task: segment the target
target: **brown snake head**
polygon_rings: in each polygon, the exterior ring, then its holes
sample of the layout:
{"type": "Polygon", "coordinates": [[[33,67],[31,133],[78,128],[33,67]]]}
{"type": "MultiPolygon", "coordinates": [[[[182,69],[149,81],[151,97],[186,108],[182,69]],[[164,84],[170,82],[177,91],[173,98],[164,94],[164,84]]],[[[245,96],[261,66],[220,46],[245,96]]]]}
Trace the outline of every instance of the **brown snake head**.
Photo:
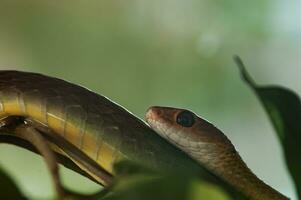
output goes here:
{"type": "Polygon", "coordinates": [[[223,173],[219,170],[223,163],[231,159],[231,155],[234,155],[232,159],[236,159],[234,147],[228,138],[219,130],[209,122],[199,117],[194,113],[190,111],[182,109],[166,107],[159,107],[155,106],[148,109],[146,113],[146,121],[157,133],[180,148],[194,159],[201,163],[206,167],[218,174],[223,173]]]}

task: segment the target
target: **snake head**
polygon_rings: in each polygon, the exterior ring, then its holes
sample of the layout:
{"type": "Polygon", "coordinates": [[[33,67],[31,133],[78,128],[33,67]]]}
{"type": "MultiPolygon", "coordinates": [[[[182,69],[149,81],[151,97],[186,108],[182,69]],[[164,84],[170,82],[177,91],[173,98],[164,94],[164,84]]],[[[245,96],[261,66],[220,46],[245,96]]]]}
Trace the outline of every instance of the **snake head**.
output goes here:
{"type": "Polygon", "coordinates": [[[234,147],[228,138],[217,128],[209,122],[198,116],[194,113],[188,110],[176,108],[155,106],[148,109],[145,117],[147,122],[153,130],[154,130],[161,136],[181,149],[194,159],[211,169],[217,167],[216,165],[222,162],[225,157],[236,152],[234,147]]]}

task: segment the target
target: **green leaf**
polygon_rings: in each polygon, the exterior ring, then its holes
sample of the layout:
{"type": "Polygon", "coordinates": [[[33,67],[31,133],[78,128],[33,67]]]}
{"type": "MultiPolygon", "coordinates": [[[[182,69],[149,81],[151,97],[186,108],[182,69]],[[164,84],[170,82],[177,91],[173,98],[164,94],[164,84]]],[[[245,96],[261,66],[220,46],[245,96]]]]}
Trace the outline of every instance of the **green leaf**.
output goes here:
{"type": "Polygon", "coordinates": [[[24,197],[20,191],[17,186],[11,178],[0,168],[0,191],[1,189],[0,195],[0,199],[23,200],[28,199],[24,197]]]}
{"type": "Polygon", "coordinates": [[[145,168],[140,165],[127,161],[115,165],[115,170],[118,174],[117,177],[117,181],[112,189],[113,193],[105,198],[105,200],[132,200],[136,199],[151,200],[155,199],[160,200],[170,199],[177,200],[195,200],[199,199],[214,200],[229,200],[231,199],[222,188],[217,185],[203,181],[202,181],[188,172],[184,172],[179,174],[163,174],[159,172],[145,168]]]}
{"type": "Polygon", "coordinates": [[[297,94],[290,90],[282,87],[276,86],[260,86],[255,83],[247,72],[245,68],[243,63],[240,58],[236,56],[234,59],[237,64],[240,68],[241,74],[244,80],[254,91],[260,100],[269,116],[283,147],[284,152],[287,165],[295,184],[299,198],[301,200],[301,156],[300,158],[301,150],[301,104],[300,99],[297,94]]]}

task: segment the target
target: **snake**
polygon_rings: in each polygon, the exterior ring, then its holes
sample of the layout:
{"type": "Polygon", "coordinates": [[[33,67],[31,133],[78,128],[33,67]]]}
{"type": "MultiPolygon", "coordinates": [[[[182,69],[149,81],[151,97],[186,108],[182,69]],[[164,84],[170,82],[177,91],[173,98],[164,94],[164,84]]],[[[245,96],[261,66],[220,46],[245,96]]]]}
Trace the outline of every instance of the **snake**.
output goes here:
{"type": "Polygon", "coordinates": [[[191,157],[211,171],[228,182],[233,186],[244,193],[248,198],[262,200],[268,199],[279,200],[289,199],[266,184],[255,175],[248,167],[242,159],[231,142],[222,131],[206,120],[198,116],[194,113],[188,110],[176,108],[155,106],[149,108],[146,113],[146,120],[153,129],[160,135],[185,152],[191,157]]]}
{"type": "MultiPolygon", "coordinates": [[[[107,186],[108,182],[97,175],[97,170],[102,170],[109,176],[115,176],[113,165],[123,160],[130,160],[148,167],[168,172],[172,171],[180,173],[188,170],[198,175],[207,174],[209,179],[219,178],[224,185],[229,185],[249,199],[256,200],[283,200],[288,198],[263,182],[247,167],[230,141],[219,129],[195,114],[187,110],[163,107],[151,107],[146,111],[146,123],[134,115],[129,111],[106,97],[98,94],[86,88],[61,79],[36,73],[8,70],[0,70],[0,122],[10,117],[14,119],[23,119],[27,122],[34,122],[35,128],[42,132],[49,132],[48,136],[54,144],[54,150],[67,156],[102,185],[107,186]],[[88,158],[89,162],[80,162],[88,158]]],[[[4,133],[0,123],[0,135],[4,133]]]]}

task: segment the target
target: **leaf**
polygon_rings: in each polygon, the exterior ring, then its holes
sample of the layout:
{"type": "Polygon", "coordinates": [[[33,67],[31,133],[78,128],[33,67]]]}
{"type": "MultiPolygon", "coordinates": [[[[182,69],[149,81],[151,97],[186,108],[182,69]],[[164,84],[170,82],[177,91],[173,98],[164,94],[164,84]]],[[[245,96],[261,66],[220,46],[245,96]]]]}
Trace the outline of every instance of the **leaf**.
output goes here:
{"type": "Polygon", "coordinates": [[[237,56],[235,56],[234,59],[240,69],[242,77],[247,84],[252,88],[260,100],[269,116],[272,123],[275,129],[283,148],[287,165],[295,184],[299,198],[301,200],[301,156],[300,158],[301,150],[301,104],[300,99],[297,94],[290,90],[282,87],[276,86],[260,86],[255,83],[247,72],[241,59],[237,56]]]}
{"type": "Polygon", "coordinates": [[[231,198],[217,185],[208,183],[200,180],[188,172],[184,172],[179,174],[169,173],[171,174],[165,174],[149,169],[144,168],[144,167],[128,161],[122,162],[115,165],[115,170],[118,174],[116,183],[112,189],[114,194],[109,195],[103,200],[132,200],[136,199],[151,200],[155,199],[160,200],[170,199],[177,200],[194,200],[198,199],[215,200],[228,200],[231,198]]]}
{"type": "Polygon", "coordinates": [[[0,198],[3,199],[20,200],[26,200],[25,196],[23,196],[21,192],[18,188],[17,186],[11,178],[1,169],[0,170],[0,189],[1,187],[0,198]]]}

